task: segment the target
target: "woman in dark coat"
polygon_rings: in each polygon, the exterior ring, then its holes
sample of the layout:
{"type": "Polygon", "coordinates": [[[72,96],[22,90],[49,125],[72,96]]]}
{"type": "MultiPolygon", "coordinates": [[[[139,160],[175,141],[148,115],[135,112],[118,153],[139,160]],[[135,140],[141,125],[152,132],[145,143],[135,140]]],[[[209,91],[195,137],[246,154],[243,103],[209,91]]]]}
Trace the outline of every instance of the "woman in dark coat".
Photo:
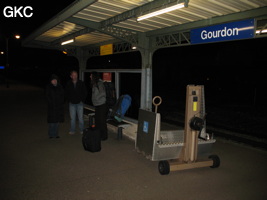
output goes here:
{"type": "Polygon", "coordinates": [[[49,126],[48,130],[49,138],[59,138],[58,132],[59,124],[60,122],[64,122],[64,90],[62,86],[59,82],[59,80],[57,76],[53,74],[51,77],[50,81],[46,88],[46,97],[48,105],[48,110],[47,121],[49,126]]]}

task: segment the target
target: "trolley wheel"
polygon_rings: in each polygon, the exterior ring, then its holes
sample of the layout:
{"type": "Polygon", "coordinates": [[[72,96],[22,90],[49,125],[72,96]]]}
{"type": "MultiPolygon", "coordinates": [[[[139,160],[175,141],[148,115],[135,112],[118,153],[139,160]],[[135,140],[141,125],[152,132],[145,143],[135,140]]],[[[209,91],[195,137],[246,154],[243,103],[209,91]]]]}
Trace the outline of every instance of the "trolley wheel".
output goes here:
{"type": "Polygon", "coordinates": [[[169,162],[165,160],[166,161],[160,161],[158,164],[158,169],[160,174],[162,175],[166,175],[170,173],[170,167],[169,162]]]}
{"type": "Polygon", "coordinates": [[[218,168],[220,165],[220,158],[216,155],[210,155],[209,158],[210,159],[214,160],[213,161],[213,165],[209,167],[214,168],[218,168]]]}

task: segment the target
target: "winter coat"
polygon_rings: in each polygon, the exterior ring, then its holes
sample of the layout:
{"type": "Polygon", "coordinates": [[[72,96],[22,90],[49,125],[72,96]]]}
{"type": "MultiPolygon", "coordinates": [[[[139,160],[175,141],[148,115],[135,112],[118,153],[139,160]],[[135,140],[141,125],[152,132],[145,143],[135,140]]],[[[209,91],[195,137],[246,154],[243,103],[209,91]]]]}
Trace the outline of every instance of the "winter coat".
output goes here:
{"type": "Polygon", "coordinates": [[[74,84],[71,80],[67,83],[65,90],[65,94],[68,101],[73,104],[77,104],[81,102],[85,102],[87,95],[87,90],[85,85],[83,81],[79,80],[77,81],[75,85],[74,84]]]}
{"type": "Polygon", "coordinates": [[[64,91],[63,87],[59,84],[56,86],[55,86],[51,83],[47,85],[46,90],[46,97],[48,105],[47,122],[49,123],[53,123],[64,122],[64,91]]]}

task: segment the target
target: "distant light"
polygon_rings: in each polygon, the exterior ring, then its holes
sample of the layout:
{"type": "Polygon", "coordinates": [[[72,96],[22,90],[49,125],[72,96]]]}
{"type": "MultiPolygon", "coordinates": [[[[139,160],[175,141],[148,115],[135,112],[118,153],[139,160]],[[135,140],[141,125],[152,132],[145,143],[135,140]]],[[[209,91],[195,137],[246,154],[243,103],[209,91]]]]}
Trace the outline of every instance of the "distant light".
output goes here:
{"type": "Polygon", "coordinates": [[[2,55],[5,53],[2,51],[0,53],[2,55]]]}
{"type": "Polygon", "coordinates": [[[169,12],[173,11],[177,9],[183,8],[184,6],[184,4],[177,4],[173,6],[171,6],[163,9],[157,10],[159,11],[151,12],[151,13],[140,16],[137,19],[137,21],[139,21],[152,17],[163,14],[169,12]]]}
{"type": "Polygon", "coordinates": [[[17,39],[20,39],[21,36],[19,35],[15,35],[16,40],[17,39]]]}
{"type": "Polygon", "coordinates": [[[5,66],[0,66],[0,69],[5,69],[5,66]]]}
{"type": "Polygon", "coordinates": [[[132,50],[136,50],[138,48],[136,46],[132,46],[132,50]]]}
{"type": "Polygon", "coordinates": [[[63,51],[62,50],[63,54],[67,55],[68,54],[67,51],[63,51]]]}
{"type": "Polygon", "coordinates": [[[60,44],[63,45],[64,45],[74,42],[74,39],[70,39],[70,40],[65,41],[60,44]]]}

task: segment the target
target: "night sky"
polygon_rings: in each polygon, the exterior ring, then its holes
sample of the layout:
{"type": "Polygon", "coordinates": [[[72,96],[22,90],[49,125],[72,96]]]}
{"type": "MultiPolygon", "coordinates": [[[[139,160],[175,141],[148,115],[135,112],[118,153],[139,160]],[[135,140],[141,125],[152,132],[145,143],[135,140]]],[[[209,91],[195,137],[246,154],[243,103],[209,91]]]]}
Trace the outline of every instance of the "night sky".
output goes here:
{"type": "MultiPolygon", "coordinates": [[[[9,58],[10,70],[13,71],[19,69],[35,69],[35,74],[30,74],[37,79],[44,81],[37,76],[42,76],[44,71],[50,71],[56,72],[61,69],[54,69],[61,67],[61,63],[70,63],[73,61],[77,67],[77,62],[72,58],[66,56],[62,54],[62,52],[51,50],[24,48],[21,45],[21,41],[29,36],[32,32],[36,30],[62,10],[75,1],[76,0],[71,0],[57,1],[56,5],[54,0],[50,0],[42,1],[28,0],[0,0],[0,11],[1,9],[0,18],[0,50],[5,52],[6,48],[6,38],[9,38],[9,58]],[[3,13],[3,11],[6,6],[17,7],[24,6],[31,6],[34,11],[27,10],[28,13],[32,12],[33,13],[32,17],[28,18],[24,17],[14,17],[6,18],[3,13]],[[14,39],[15,34],[21,35],[21,39],[19,40],[14,39]],[[36,69],[40,69],[39,71],[36,69]]],[[[5,65],[6,61],[5,56],[1,54],[0,59],[0,65],[5,65]]],[[[43,78],[47,78],[46,76],[43,78]]]]}
{"type": "MultiPolygon", "coordinates": [[[[6,37],[10,37],[14,34],[20,34],[22,37],[22,39],[27,37],[31,33],[58,13],[76,0],[68,0],[58,1],[48,0],[44,1],[28,0],[0,0],[0,7],[1,13],[0,17],[1,23],[0,22],[1,39],[4,35],[6,37]],[[31,6],[33,9],[33,13],[32,17],[28,18],[24,17],[13,17],[7,18],[3,16],[3,11],[6,6],[17,7],[23,6],[23,7],[27,6],[31,6]]],[[[30,13],[30,10],[26,11],[30,13]]]]}
{"type": "MultiPolygon", "coordinates": [[[[33,58],[24,58],[28,55],[32,55],[32,52],[37,52],[37,54],[42,54],[46,51],[40,50],[40,51],[27,48],[21,48],[21,41],[29,36],[32,32],[36,30],[46,22],[53,17],[59,12],[72,3],[75,0],[66,0],[55,3],[55,1],[51,0],[42,1],[28,0],[0,0],[0,11],[1,9],[0,18],[0,51],[6,51],[6,38],[9,38],[10,65],[15,64],[13,65],[20,66],[26,64],[28,64],[27,60],[31,59],[33,58]],[[27,6],[31,6],[33,10],[32,11],[28,10],[27,11],[30,15],[31,11],[33,14],[30,18],[24,17],[10,17],[8,18],[4,16],[3,11],[6,6],[16,7],[18,8],[21,6],[25,7],[27,6]],[[19,40],[15,40],[14,37],[15,34],[19,34],[22,38],[19,40]]],[[[3,62],[3,58],[1,58],[0,63],[2,66],[3,62]]]]}

